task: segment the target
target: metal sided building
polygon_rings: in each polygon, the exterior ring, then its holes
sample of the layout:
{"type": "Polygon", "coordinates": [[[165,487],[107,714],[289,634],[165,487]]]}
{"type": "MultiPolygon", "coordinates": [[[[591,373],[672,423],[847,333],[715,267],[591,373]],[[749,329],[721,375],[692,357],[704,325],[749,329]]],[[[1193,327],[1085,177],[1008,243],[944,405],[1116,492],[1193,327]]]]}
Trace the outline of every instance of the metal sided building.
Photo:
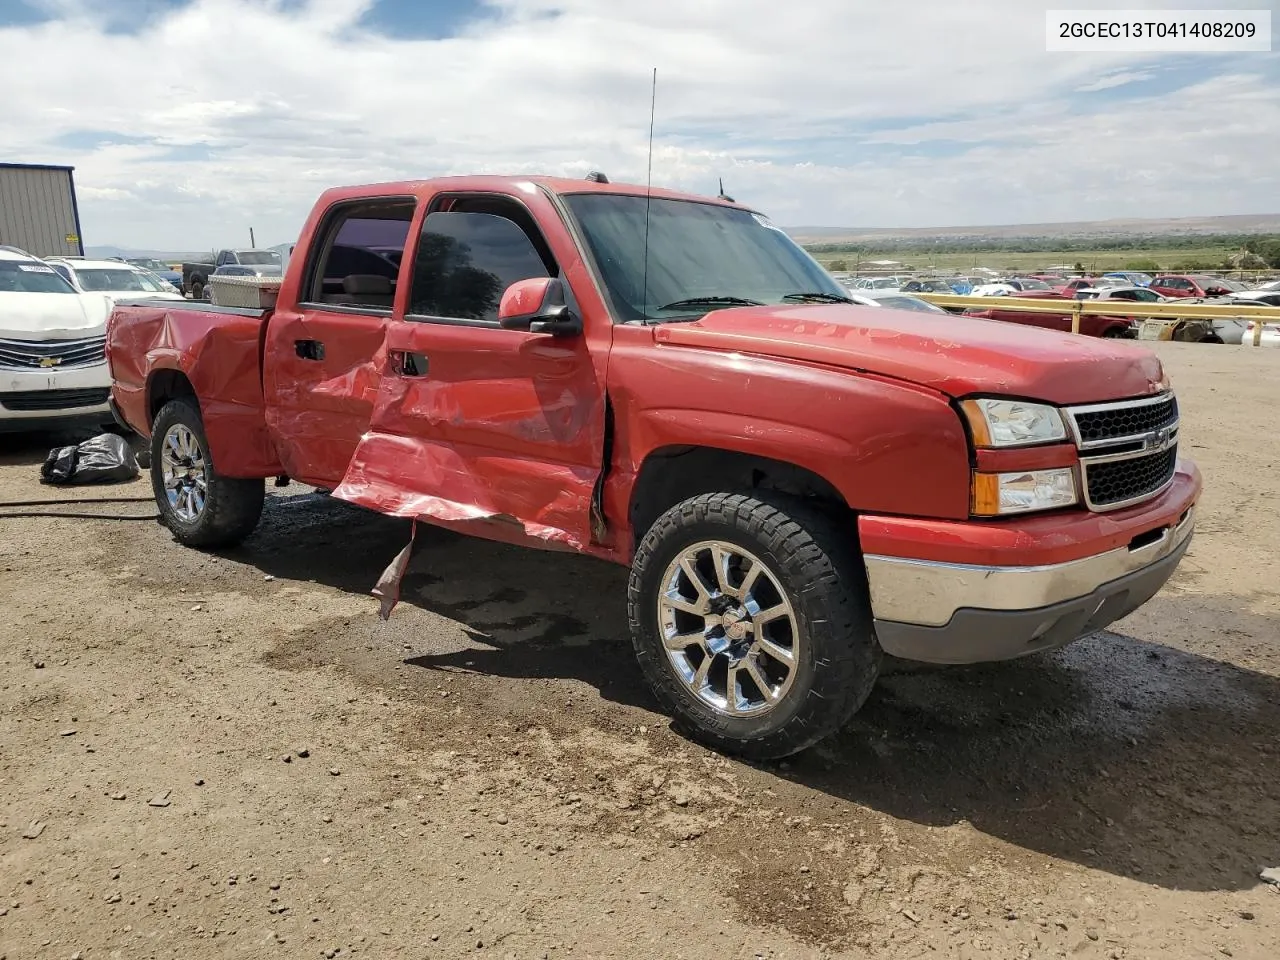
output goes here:
{"type": "Polygon", "coordinates": [[[0,244],[18,247],[37,257],[62,256],[84,256],[72,167],[34,164],[0,163],[0,244]]]}

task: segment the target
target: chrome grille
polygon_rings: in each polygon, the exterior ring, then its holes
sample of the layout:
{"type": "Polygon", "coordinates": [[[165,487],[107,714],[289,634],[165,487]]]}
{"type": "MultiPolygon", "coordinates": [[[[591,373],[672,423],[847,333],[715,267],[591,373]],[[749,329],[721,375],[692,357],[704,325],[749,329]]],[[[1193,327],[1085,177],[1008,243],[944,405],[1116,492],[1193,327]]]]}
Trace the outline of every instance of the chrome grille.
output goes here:
{"type": "Polygon", "coordinates": [[[61,369],[91,365],[105,361],[105,335],[87,338],[54,340],[38,340],[0,339],[0,368],[11,369],[61,369]]]}
{"type": "Polygon", "coordinates": [[[1067,408],[1064,412],[1073,438],[1080,452],[1081,478],[1085,502],[1089,509],[1101,512],[1131,506],[1153,498],[1169,486],[1176,472],[1179,415],[1176,397],[1169,392],[1149,398],[1067,408]]]}
{"type": "Polygon", "coordinates": [[[1169,393],[1148,399],[1068,408],[1068,418],[1078,445],[1083,449],[1112,444],[1127,439],[1139,438],[1146,433],[1177,424],[1179,417],[1176,397],[1169,393]]]}
{"type": "Polygon", "coordinates": [[[1084,477],[1088,504],[1095,509],[1105,509],[1124,503],[1133,503],[1157,493],[1165,487],[1173,475],[1177,457],[1177,444],[1162,452],[1091,463],[1085,461],[1084,477]]]}

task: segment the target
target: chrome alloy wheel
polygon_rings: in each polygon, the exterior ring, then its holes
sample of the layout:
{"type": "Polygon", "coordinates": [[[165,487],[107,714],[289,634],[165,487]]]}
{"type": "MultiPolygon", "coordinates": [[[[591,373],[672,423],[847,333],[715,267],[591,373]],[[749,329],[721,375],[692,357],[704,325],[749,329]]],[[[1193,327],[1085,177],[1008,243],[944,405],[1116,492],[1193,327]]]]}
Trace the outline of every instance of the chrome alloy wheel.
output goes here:
{"type": "Polygon", "coordinates": [[[185,523],[194,523],[202,514],[206,503],[208,491],[208,462],[193,431],[182,423],[176,423],[169,428],[164,437],[162,448],[162,472],[164,489],[171,509],[176,516],[185,523]]]}
{"type": "Polygon", "coordinates": [[[725,541],[703,541],[687,547],[676,556],[664,572],[658,603],[658,622],[667,655],[678,676],[702,702],[720,714],[737,717],[763,714],[780,702],[791,687],[797,667],[801,641],[795,611],[776,577],[757,557],[741,547],[725,541]]]}

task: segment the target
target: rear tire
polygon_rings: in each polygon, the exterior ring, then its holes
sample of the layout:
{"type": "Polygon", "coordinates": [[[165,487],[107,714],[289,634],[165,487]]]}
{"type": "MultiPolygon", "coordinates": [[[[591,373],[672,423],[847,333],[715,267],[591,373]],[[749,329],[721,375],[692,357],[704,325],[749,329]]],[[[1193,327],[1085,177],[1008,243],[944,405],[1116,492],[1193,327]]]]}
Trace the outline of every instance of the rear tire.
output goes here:
{"type": "Polygon", "coordinates": [[[882,655],[873,627],[865,578],[848,532],[805,502],[759,492],[753,495],[717,493],[697,496],[673,507],[655,522],[638,547],[628,586],[628,613],[636,656],[654,694],[682,731],[718,750],[757,760],[777,759],[801,751],[842,727],[865,701],[877,678],[882,655]]]}
{"type": "Polygon", "coordinates": [[[219,475],[212,460],[199,409],[194,398],[181,398],[166,402],[152,425],[151,452],[151,474],[153,489],[162,521],[182,545],[194,547],[219,547],[238,544],[255,529],[261,515],[265,494],[263,479],[234,479],[219,475]]]}
{"type": "Polygon", "coordinates": [[[199,280],[191,282],[191,298],[194,300],[200,300],[204,298],[204,284],[199,280]]]}

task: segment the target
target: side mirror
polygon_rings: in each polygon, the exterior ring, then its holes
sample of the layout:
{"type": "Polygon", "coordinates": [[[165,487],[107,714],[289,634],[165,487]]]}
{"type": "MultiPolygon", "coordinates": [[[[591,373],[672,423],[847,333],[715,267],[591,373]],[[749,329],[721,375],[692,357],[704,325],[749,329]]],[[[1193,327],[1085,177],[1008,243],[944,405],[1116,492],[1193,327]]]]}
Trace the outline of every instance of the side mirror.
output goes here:
{"type": "Polygon", "coordinates": [[[517,281],[504,291],[498,310],[498,320],[501,327],[556,336],[570,336],[582,334],[583,329],[582,320],[573,314],[565,303],[563,282],[557,278],[540,277],[517,281]]]}

